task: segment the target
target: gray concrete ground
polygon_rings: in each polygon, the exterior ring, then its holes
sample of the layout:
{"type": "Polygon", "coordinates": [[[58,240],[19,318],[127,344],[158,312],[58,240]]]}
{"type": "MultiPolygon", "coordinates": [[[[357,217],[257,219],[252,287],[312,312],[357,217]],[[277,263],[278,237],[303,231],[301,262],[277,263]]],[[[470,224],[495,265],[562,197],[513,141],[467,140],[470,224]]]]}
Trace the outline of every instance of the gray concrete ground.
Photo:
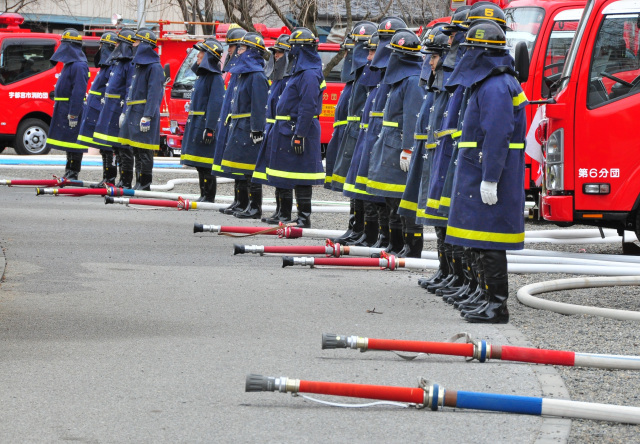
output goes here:
{"type": "MultiPolygon", "coordinates": [[[[406,410],[389,407],[339,409],[276,393],[244,393],[244,380],[249,372],[311,380],[406,386],[414,386],[421,375],[452,389],[566,398],[570,396],[555,368],[513,363],[465,363],[463,358],[431,356],[407,363],[388,353],[320,350],[321,332],[331,332],[374,337],[442,341],[463,330],[495,344],[532,345],[528,316],[553,316],[519,306],[513,297],[514,322],[506,326],[466,324],[450,306],[416,286],[417,273],[368,270],[282,268],[279,257],[232,256],[232,243],[319,245],[319,240],[275,240],[270,237],[238,239],[192,232],[193,222],[233,225],[250,224],[213,212],[105,206],[101,198],[36,196],[32,188],[0,188],[0,244],[6,256],[6,271],[0,287],[0,372],[3,376],[2,402],[4,419],[0,424],[0,435],[5,442],[49,442],[53,441],[118,442],[400,442],[415,441],[511,443],[564,442],[569,435],[569,420],[447,409],[442,412],[406,410]],[[374,308],[383,314],[366,313],[374,308]]],[[[317,215],[313,217],[314,228],[338,229],[344,225],[345,215],[317,215]]],[[[50,177],[50,171],[0,170],[0,178],[50,177]]],[[[635,435],[637,428],[608,426],[608,439],[635,435]]],[[[636,376],[625,371],[633,391],[637,393],[636,376]]],[[[318,190],[318,198],[336,199],[339,195],[318,190]]],[[[157,183],[172,177],[167,173],[156,174],[157,183]]],[[[81,179],[97,180],[95,172],[86,172],[81,179]]],[[[218,194],[231,194],[231,185],[223,185],[218,194]]],[[[585,428],[602,425],[587,420],[585,428]]],[[[346,398],[332,398],[340,403],[354,401],[346,398]]],[[[527,279],[516,278],[518,286],[527,279]]]]}

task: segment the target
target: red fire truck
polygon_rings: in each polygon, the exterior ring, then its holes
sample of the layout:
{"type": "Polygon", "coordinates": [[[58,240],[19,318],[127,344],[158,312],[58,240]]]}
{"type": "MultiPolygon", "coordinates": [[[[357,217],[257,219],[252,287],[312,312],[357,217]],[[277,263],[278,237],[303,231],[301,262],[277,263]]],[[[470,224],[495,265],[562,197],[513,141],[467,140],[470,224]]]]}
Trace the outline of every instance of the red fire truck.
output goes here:
{"type": "MultiPolygon", "coordinates": [[[[170,115],[169,126],[161,125],[162,138],[166,140],[166,146],[160,148],[167,156],[179,156],[181,152],[182,137],[187,118],[189,104],[196,75],[190,69],[195,61],[196,51],[190,51],[184,60],[171,84],[167,86],[163,107],[170,115]]],[[[323,109],[320,116],[321,130],[321,143],[325,146],[329,141],[333,131],[334,110],[344,86],[340,81],[340,72],[343,64],[342,60],[332,70],[326,79],[327,85],[323,98],[323,109]]],[[[290,32],[287,27],[277,28],[268,28],[260,24],[256,24],[256,29],[263,35],[267,47],[273,45],[280,34],[290,32]]],[[[323,64],[327,64],[340,49],[339,44],[321,43],[318,48],[323,64]]],[[[223,43],[227,30],[236,25],[221,24],[216,27],[216,38],[223,43]]]]}
{"type": "Polygon", "coordinates": [[[542,199],[543,218],[556,223],[569,225],[575,223],[635,231],[640,238],[640,142],[635,125],[640,112],[640,4],[635,0],[589,0],[561,73],[555,83],[545,106],[545,115],[540,127],[546,153],[545,181],[542,199]]]}

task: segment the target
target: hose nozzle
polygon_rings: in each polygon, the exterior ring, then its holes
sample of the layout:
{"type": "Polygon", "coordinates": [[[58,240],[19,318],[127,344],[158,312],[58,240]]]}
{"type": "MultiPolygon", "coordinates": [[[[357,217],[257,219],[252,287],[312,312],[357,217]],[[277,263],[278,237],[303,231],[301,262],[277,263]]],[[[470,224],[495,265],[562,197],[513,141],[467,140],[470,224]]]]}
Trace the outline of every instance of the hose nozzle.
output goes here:
{"type": "Polygon", "coordinates": [[[193,232],[196,233],[203,232],[203,224],[194,223],[193,232]]]}
{"type": "Polygon", "coordinates": [[[254,374],[250,374],[246,377],[245,392],[260,392],[269,391],[273,392],[275,391],[296,393],[299,389],[300,381],[283,377],[278,378],[265,376],[254,374]]]}
{"type": "Polygon", "coordinates": [[[343,335],[338,335],[330,333],[322,333],[322,349],[330,349],[345,348],[349,348],[348,337],[343,335]]]}
{"type": "Polygon", "coordinates": [[[293,266],[294,264],[294,258],[290,256],[283,256],[282,259],[283,261],[282,268],[284,268],[288,266],[293,266]]]}
{"type": "Polygon", "coordinates": [[[36,196],[40,195],[44,195],[45,193],[43,188],[41,188],[37,187],[36,190],[36,196]]]}
{"type": "Polygon", "coordinates": [[[233,245],[234,249],[234,255],[243,254],[245,253],[245,246],[243,245],[235,244],[233,245]]]}
{"type": "Polygon", "coordinates": [[[110,196],[105,196],[105,205],[109,204],[113,204],[114,202],[114,197],[110,196]]]}

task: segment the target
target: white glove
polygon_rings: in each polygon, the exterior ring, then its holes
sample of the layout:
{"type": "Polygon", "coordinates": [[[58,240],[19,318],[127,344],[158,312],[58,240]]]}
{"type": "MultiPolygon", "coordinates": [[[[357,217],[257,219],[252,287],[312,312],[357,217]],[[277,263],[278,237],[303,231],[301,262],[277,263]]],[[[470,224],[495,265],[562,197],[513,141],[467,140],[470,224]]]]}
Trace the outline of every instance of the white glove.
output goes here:
{"type": "Polygon", "coordinates": [[[143,132],[148,132],[150,128],[150,124],[151,118],[149,117],[142,117],[140,121],[140,131],[143,132]]]}
{"type": "Polygon", "coordinates": [[[400,159],[400,169],[404,172],[408,172],[412,155],[412,151],[410,150],[406,150],[406,149],[401,152],[400,159]]]}
{"type": "Polygon", "coordinates": [[[124,122],[125,116],[124,112],[123,114],[122,112],[119,118],[119,127],[122,127],[124,122]]]}
{"type": "Polygon", "coordinates": [[[480,190],[482,202],[488,205],[492,205],[496,204],[498,200],[497,195],[497,182],[492,182],[482,181],[480,186],[480,190]]]}
{"type": "Polygon", "coordinates": [[[78,122],[78,116],[74,116],[69,114],[67,117],[68,117],[68,121],[69,125],[70,128],[74,128],[77,126],[78,122]]]}

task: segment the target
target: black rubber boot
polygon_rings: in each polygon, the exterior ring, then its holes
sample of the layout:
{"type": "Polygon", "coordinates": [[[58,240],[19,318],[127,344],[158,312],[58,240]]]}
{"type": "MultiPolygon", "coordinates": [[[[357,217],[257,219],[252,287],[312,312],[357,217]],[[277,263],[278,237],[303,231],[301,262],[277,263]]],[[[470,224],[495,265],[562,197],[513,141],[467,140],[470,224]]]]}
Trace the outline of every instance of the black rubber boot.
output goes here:
{"type": "Polygon", "coordinates": [[[468,298],[458,303],[454,303],[454,307],[461,311],[461,317],[468,312],[476,310],[485,302],[485,289],[486,285],[484,277],[484,269],[480,257],[479,251],[475,250],[474,253],[474,262],[476,270],[476,281],[478,282],[476,290],[470,294],[468,298]]]}
{"type": "Polygon", "coordinates": [[[463,259],[463,272],[465,279],[464,285],[455,293],[448,295],[444,295],[443,298],[447,303],[453,304],[465,300],[476,290],[477,286],[476,274],[474,258],[470,248],[465,248],[463,259]]]}
{"type": "Polygon", "coordinates": [[[204,190],[204,168],[197,167],[199,188],[200,192],[200,197],[195,201],[197,202],[201,202],[204,198],[205,191],[204,190]]]}
{"type": "Polygon", "coordinates": [[[146,191],[150,191],[150,188],[152,184],[152,174],[145,173],[141,173],[137,178],[137,182],[134,188],[134,190],[146,191]]]}
{"type": "Polygon", "coordinates": [[[380,248],[384,249],[388,247],[389,241],[389,225],[379,225],[378,228],[378,237],[375,243],[370,248],[380,248]]]}
{"type": "Polygon", "coordinates": [[[275,187],[275,198],[276,208],[274,213],[269,216],[261,218],[261,222],[272,224],[277,224],[279,223],[281,204],[281,198],[280,196],[281,192],[281,188],[275,187]]]}
{"type": "Polygon", "coordinates": [[[427,291],[430,293],[435,294],[436,290],[448,287],[456,278],[454,266],[453,246],[444,242],[443,249],[444,247],[444,255],[446,259],[448,267],[449,274],[441,281],[437,283],[427,286],[427,291]]]}
{"type": "Polygon", "coordinates": [[[293,189],[281,189],[280,194],[281,199],[280,208],[280,219],[276,222],[276,224],[281,222],[287,224],[292,222],[293,193],[293,189]]]}
{"type": "Polygon", "coordinates": [[[234,211],[236,211],[239,205],[240,191],[239,186],[240,188],[240,180],[236,179],[235,178],[234,189],[234,199],[230,206],[226,208],[219,209],[219,213],[220,212],[224,214],[233,214],[234,211]]]}
{"type": "Polygon", "coordinates": [[[422,253],[423,247],[423,233],[421,232],[419,233],[407,233],[405,240],[405,246],[407,246],[405,257],[412,258],[420,258],[422,253]]]}
{"type": "Polygon", "coordinates": [[[115,185],[118,171],[118,167],[115,155],[112,151],[107,151],[107,159],[109,163],[106,170],[105,184],[115,185]]]}
{"type": "Polygon", "coordinates": [[[66,155],[67,160],[66,164],[64,177],[71,180],[77,180],[79,174],[81,170],[81,166],[83,157],[83,152],[67,152],[66,155]]]}
{"type": "Polygon", "coordinates": [[[447,287],[436,290],[436,295],[441,296],[450,295],[458,292],[465,284],[465,279],[464,270],[466,267],[466,260],[464,256],[464,248],[459,246],[453,246],[452,252],[453,256],[452,263],[454,270],[455,279],[454,279],[448,283],[447,287]]]}
{"type": "MultiPolygon", "coordinates": [[[[113,158],[113,156],[111,152],[104,150],[100,150],[100,155],[101,153],[103,171],[102,180],[96,184],[89,187],[92,188],[104,188],[107,182],[107,177],[109,172],[109,168],[111,165],[113,158]],[[111,157],[111,159],[108,158],[111,157]]],[[[113,181],[109,183],[114,183],[113,181]]]]}
{"type": "Polygon", "coordinates": [[[296,222],[297,227],[304,228],[311,228],[311,222],[310,217],[311,215],[312,185],[297,185],[295,188],[296,204],[298,215],[296,222]]]}
{"type": "Polygon", "coordinates": [[[433,285],[438,283],[445,279],[449,274],[449,269],[444,250],[444,240],[446,236],[446,227],[434,227],[436,235],[437,249],[438,255],[439,267],[436,273],[430,277],[423,277],[418,280],[418,285],[426,289],[429,285],[433,285]]]}
{"type": "Polygon", "coordinates": [[[137,182],[133,190],[149,191],[152,183],[152,173],[154,160],[153,155],[153,150],[137,148],[133,148],[133,152],[136,162],[136,169],[138,172],[137,177],[137,182]]]}
{"type": "Polygon", "coordinates": [[[337,238],[331,239],[335,243],[339,243],[345,245],[348,240],[352,240],[351,237],[353,233],[353,230],[356,219],[355,210],[355,205],[356,199],[350,199],[350,214],[348,222],[348,227],[346,231],[342,235],[337,238]]]}
{"type": "Polygon", "coordinates": [[[209,174],[210,169],[206,169],[203,176],[203,190],[204,194],[202,198],[197,201],[201,202],[214,203],[217,191],[217,183],[216,176],[209,174]]]}
{"type": "Polygon", "coordinates": [[[134,166],[134,159],[132,149],[122,148],[120,150],[121,165],[120,166],[120,173],[122,188],[131,189],[132,185],[134,166]]]}
{"type": "Polygon", "coordinates": [[[370,221],[364,220],[364,232],[362,236],[356,241],[348,244],[348,245],[368,247],[372,247],[378,239],[378,229],[377,220],[370,221]]]}
{"type": "Polygon", "coordinates": [[[262,184],[250,182],[246,181],[249,186],[249,203],[244,211],[239,211],[234,213],[234,216],[241,219],[260,219],[262,215],[262,197],[263,199],[262,184]]]}
{"type": "Polygon", "coordinates": [[[350,245],[354,242],[358,241],[364,234],[365,213],[364,206],[364,201],[358,199],[354,199],[354,216],[355,218],[353,226],[351,235],[341,243],[345,245],[350,245]]]}
{"type": "Polygon", "coordinates": [[[390,228],[389,233],[389,242],[388,246],[384,250],[387,254],[396,256],[401,251],[404,246],[404,242],[403,233],[401,227],[396,228],[390,228]]]}

